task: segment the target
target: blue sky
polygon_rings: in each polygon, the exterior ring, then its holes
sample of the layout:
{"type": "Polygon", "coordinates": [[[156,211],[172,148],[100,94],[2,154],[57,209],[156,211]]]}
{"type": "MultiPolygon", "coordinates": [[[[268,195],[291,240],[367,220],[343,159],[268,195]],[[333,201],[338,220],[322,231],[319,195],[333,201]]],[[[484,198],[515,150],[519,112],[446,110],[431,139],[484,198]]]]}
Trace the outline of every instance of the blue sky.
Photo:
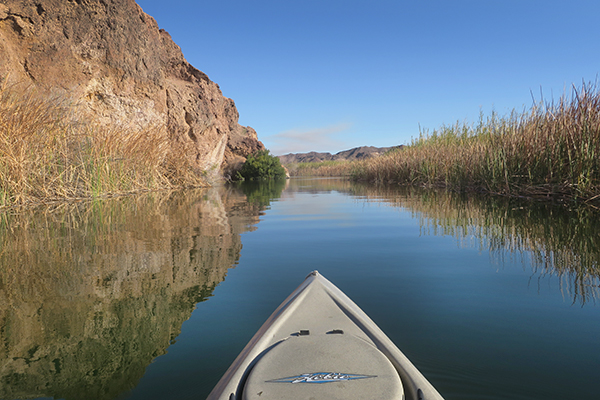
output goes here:
{"type": "Polygon", "coordinates": [[[445,124],[477,122],[480,113],[489,114],[493,109],[501,115],[532,105],[532,93],[539,100],[541,90],[545,99],[558,98],[573,85],[596,80],[600,71],[600,0],[562,0],[395,0],[301,0],[138,0],[138,4],[171,34],[189,62],[219,84],[224,95],[234,100],[240,114],[240,123],[255,128],[261,141],[275,154],[314,151],[336,152],[363,145],[384,146],[406,144],[419,135],[419,127],[432,130],[445,124]]]}

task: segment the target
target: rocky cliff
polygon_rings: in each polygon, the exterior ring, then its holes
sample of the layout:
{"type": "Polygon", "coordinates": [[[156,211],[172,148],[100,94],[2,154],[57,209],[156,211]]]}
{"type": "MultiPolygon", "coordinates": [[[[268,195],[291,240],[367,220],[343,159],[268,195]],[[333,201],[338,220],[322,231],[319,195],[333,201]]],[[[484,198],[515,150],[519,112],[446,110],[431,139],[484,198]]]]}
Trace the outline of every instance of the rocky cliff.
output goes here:
{"type": "Polygon", "coordinates": [[[249,153],[264,148],[253,129],[238,125],[238,112],[232,99],[224,97],[218,85],[186,61],[181,50],[164,30],[132,0],[1,0],[0,5],[0,78],[7,78],[9,82],[26,82],[43,92],[67,96],[76,104],[99,119],[103,124],[159,124],[167,126],[171,141],[175,143],[183,143],[192,150],[186,155],[203,171],[223,171],[227,173],[241,164],[249,153]]]}

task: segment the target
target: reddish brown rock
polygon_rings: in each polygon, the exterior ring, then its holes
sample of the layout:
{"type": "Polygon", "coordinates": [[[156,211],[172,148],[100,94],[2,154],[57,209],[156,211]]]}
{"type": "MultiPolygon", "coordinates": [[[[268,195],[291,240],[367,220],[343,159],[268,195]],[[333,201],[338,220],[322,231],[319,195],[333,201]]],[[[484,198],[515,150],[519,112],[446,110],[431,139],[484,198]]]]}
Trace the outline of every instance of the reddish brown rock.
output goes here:
{"type": "Polygon", "coordinates": [[[243,161],[250,152],[264,148],[253,129],[238,125],[239,115],[233,101],[223,96],[219,86],[185,60],[181,50],[166,31],[160,29],[154,19],[143,12],[134,0],[4,0],[0,6],[0,77],[6,77],[13,82],[28,82],[43,91],[66,93],[79,105],[99,118],[104,124],[163,124],[167,126],[172,141],[190,144],[191,154],[187,154],[200,169],[216,175],[220,169],[228,173],[243,161]]]}

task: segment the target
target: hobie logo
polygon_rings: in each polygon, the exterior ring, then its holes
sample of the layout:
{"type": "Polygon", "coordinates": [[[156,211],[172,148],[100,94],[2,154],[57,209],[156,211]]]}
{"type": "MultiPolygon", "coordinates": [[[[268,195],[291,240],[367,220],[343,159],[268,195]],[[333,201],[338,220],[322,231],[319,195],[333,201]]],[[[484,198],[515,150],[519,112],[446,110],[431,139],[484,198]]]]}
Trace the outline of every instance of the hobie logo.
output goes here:
{"type": "Polygon", "coordinates": [[[290,377],[278,379],[268,381],[266,382],[287,383],[325,383],[354,380],[370,378],[377,377],[375,376],[371,376],[354,374],[323,372],[317,373],[308,373],[290,377]]]}

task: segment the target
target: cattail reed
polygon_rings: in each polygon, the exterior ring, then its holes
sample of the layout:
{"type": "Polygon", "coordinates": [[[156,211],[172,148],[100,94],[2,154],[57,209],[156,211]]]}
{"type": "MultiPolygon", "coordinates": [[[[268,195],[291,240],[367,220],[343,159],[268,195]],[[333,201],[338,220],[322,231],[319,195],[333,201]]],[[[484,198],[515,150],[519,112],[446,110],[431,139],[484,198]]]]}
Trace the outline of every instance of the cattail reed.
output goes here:
{"type": "Polygon", "coordinates": [[[572,95],[568,98],[564,96],[557,102],[537,102],[530,109],[520,113],[514,111],[508,116],[500,117],[494,113],[487,117],[482,115],[477,125],[460,124],[445,126],[431,132],[422,132],[410,145],[377,158],[358,163],[353,166],[354,179],[385,183],[396,183],[446,187],[458,190],[476,190],[512,196],[558,196],[588,201],[600,198],[600,92],[595,85],[585,84],[580,88],[573,88],[572,95]]]}

